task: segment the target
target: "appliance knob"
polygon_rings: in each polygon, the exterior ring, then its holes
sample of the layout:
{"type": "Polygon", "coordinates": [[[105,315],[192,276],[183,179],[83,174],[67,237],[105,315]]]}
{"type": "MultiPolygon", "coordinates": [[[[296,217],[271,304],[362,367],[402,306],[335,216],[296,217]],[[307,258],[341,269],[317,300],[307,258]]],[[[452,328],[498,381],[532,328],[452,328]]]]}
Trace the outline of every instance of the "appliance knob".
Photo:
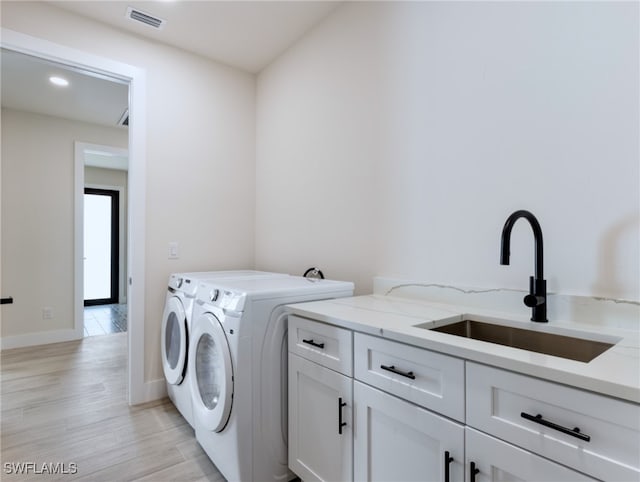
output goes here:
{"type": "Polygon", "coordinates": [[[215,289],[211,291],[210,295],[210,299],[213,303],[214,302],[218,299],[219,294],[219,290],[217,289],[215,289]]]}
{"type": "Polygon", "coordinates": [[[177,285],[178,288],[181,288],[183,284],[184,281],[183,278],[178,278],[177,285]]]}

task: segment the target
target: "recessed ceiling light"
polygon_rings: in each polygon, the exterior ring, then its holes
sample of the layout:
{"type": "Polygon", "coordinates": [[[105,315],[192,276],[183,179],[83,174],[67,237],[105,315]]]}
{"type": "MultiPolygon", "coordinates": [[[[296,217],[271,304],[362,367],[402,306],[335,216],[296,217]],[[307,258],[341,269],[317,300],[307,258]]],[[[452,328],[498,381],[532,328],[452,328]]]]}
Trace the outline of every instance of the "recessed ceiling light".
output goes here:
{"type": "Polygon", "coordinates": [[[53,84],[57,86],[65,87],[69,85],[69,82],[65,79],[61,77],[55,76],[51,76],[50,78],[49,76],[49,81],[53,84]]]}

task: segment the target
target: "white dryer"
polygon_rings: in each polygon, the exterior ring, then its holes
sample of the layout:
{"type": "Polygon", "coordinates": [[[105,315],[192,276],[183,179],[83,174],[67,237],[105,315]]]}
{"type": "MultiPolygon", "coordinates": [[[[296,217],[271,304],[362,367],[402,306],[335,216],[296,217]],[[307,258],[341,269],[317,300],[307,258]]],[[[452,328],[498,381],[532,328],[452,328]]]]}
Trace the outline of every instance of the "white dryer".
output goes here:
{"type": "Polygon", "coordinates": [[[192,427],[194,426],[191,396],[188,381],[188,348],[193,307],[198,281],[241,278],[289,277],[285,274],[247,270],[229,271],[198,272],[188,273],[175,273],[170,275],[168,283],[168,289],[165,301],[161,331],[161,342],[162,360],[168,395],[182,415],[192,427]]]}
{"type": "Polygon", "coordinates": [[[285,305],[298,302],[353,296],[353,283],[290,276],[286,278],[239,280],[222,280],[211,283],[199,283],[194,308],[188,367],[197,440],[226,479],[230,481],[256,482],[285,481],[295,477],[288,469],[287,448],[287,329],[285,305]]]}

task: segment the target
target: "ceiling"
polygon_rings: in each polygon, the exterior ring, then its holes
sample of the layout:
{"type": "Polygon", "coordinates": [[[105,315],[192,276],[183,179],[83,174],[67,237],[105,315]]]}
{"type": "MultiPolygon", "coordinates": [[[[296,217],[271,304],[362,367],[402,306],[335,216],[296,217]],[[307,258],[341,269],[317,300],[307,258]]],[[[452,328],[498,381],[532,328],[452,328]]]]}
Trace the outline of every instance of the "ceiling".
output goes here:
{"type": "Polygon", "coordinates": [[[193,52],[213,60],[253,73],[259,72],[324,18],[341,2],[329,1],[246,1],[242,0],[216,1],[163,0],[158,1],[52,1],[48,3],[83,16],[91,18],[137,35],[193,52]],[[126,14],[129,6],[167,22],[159,29],[129,19],[126,14]]]}
{"type": "Polygon", "coordinates": [[[0,58],[1,64],[1,94],[2,107],[7,108],[114,127],[118,126],[121,119],[128,109],[128,85],[103,77],[93,75],[34,57],[2,49],[0,58]],[[49,76],[57,76],[65,78],[70,84],[66,87],[56,86],[49,82],[49,76]]]}
{"type": "MultiPolygon", "coordinates": [[[[62,9],[97,20],[128,32],[189,51],[251,73],[257,73],[281,54],[342,2],[305,0],[295,1],[246,1],[242,0],[222,1],[176,1],[92,1],[54,1],[46,2],[62,9]],[[162,29],[156,29],[126,17],[129,6],[166,21],[162,29]]],[[[2,107],[103,125],[117,126],[128,106],[128,86],[108,78],[70,68],[33,57],[2,49],[0,60],[2,107]],[[47,80],[53,75],[65,77],[69,82],[69,87],[56,87],[47,80]]]]}

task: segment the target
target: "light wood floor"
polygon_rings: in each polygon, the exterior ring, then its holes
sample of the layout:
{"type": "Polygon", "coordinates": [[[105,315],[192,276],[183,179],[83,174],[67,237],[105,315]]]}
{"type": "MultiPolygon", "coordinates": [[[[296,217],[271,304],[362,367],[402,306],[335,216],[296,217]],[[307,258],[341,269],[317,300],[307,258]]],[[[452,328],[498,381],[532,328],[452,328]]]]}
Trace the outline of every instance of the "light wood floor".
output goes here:
{"type": "Polygon", "coordinates": [[[225,481],[196,442],[193,431],[168,399],[133,407],[128,406],[126,394],[126,333],[110,335],[90,337],[79,341],[3,351],[1,355],[1,458],[0,477],[2,481],[34,480],[131,481],[225,481]],[[39,472],[43,472],[43,464],[62,464],[67,473],[72,471],[72,462],[77,468],[76,474],[40,475],[31,469],[29,474],[9,474],[21,462],[33,462],[39,472]]]}

